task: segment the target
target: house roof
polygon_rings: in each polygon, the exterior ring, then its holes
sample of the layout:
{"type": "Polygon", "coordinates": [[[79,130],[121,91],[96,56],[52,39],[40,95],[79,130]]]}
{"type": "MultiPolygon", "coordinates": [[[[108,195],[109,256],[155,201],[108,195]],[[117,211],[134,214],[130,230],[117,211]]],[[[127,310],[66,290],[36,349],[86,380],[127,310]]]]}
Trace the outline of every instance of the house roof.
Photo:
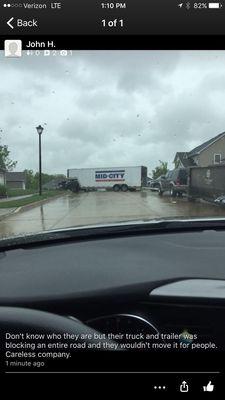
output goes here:
{"type": "Polygon", "coordinates": [[[14,182],[23,181],[25,182],[25,173],[23,172],[6,172],[6,181],[10,182],[14,182]]]}
{"type": "Polygon", "coordinates": [[[196,147],[188,153],[188,157],[192,157],[200,153],[205,149],[218,140],[224,136],[225,136],[225,132],[223,132],[212,138],[200,145],[196,147]]]}
{"type": "Polygon", "coordinates": [[[185,152],[177,152],[175,156],[174,161],[175,163],[175,161],[178,157],[184,167],[194,166],[196,165],[193,161],[192,159],[188,158],[189,157],[189,153],[185,152]]]}

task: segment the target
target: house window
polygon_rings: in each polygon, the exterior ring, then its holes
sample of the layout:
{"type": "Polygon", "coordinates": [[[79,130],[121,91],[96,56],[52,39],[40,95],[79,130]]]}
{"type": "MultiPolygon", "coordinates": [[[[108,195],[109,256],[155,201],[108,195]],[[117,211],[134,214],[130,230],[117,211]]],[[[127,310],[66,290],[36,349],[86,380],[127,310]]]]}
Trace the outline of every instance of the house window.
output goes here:
{"type": "Polygon", "coordinates": [[[214,164],[220,164],[221,162],[221,154],[214,154],[214,164]]]}

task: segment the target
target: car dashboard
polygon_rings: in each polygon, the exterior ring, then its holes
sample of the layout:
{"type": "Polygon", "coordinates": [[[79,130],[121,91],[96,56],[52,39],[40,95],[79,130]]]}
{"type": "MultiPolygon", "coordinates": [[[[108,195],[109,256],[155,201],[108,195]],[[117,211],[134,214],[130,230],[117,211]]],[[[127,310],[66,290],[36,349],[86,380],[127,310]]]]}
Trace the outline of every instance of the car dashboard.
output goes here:
{"type": "Polygon", "coordinates": [[[0,306],[22,307],[46,311],[80,321],[99,332],[113,334],[112,338],[129,344],[133,334],[151,334],[163,338],[156,349],[164,348],[175,340],[186,342],[182,335],[197,335],[199,344],[196,350],[206,349],[221,350],[224,344],[225,276],[223,262],[225,253],[224,244],[225,235],[224,231],[207,230],[196,232],[185,232],[78,241],[73,243],[63,243],[55,245],[28,246],[0,252],[0,306]]]}

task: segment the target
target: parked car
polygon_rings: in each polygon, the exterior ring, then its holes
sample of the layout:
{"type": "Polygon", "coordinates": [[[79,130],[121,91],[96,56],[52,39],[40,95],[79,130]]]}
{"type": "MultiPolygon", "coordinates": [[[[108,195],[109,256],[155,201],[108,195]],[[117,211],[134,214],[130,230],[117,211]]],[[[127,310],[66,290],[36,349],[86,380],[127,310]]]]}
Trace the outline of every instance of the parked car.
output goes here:
{"type": "Polygon", "coordinates": [[[147,186],[151,186],[151,183],[155,180],[153,178],[147,177],[147,186]]]}
{"type": "Polygon", "coordinates": [[[162,178],[163,180],[165,177],[165,175],[162,175],[158,177],[159,178],[153,179],[150,183],[150,185],[149,185],[152,191],[159,190],[160,186],[160,182],[162,178]]]}
{"type": "Polygon", "coordinates": [[[178,196],[176,195],[182,196],[182,194],[187,192],[188,184],[187,185],[188,177],[188,170],[185,168],[179,168],[172,170],[168,171],[165,177],[161,178],[159,182],[160,183],[159,190],[159,195],[162,195],[164,192],[169,191],[171,196],[173,197],[178,196]]]}

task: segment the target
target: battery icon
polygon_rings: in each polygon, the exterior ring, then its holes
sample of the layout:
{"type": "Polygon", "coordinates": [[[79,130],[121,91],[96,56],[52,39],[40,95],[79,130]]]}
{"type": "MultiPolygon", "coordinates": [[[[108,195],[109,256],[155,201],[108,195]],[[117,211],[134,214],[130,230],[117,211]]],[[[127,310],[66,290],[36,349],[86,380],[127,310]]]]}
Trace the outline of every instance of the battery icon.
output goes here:
{"type": "Polygon", "coordinates": [[[208,8],[211,9],[218,9],[222,7],[222,4],[220,3],[208,3],[208,8]]]}

